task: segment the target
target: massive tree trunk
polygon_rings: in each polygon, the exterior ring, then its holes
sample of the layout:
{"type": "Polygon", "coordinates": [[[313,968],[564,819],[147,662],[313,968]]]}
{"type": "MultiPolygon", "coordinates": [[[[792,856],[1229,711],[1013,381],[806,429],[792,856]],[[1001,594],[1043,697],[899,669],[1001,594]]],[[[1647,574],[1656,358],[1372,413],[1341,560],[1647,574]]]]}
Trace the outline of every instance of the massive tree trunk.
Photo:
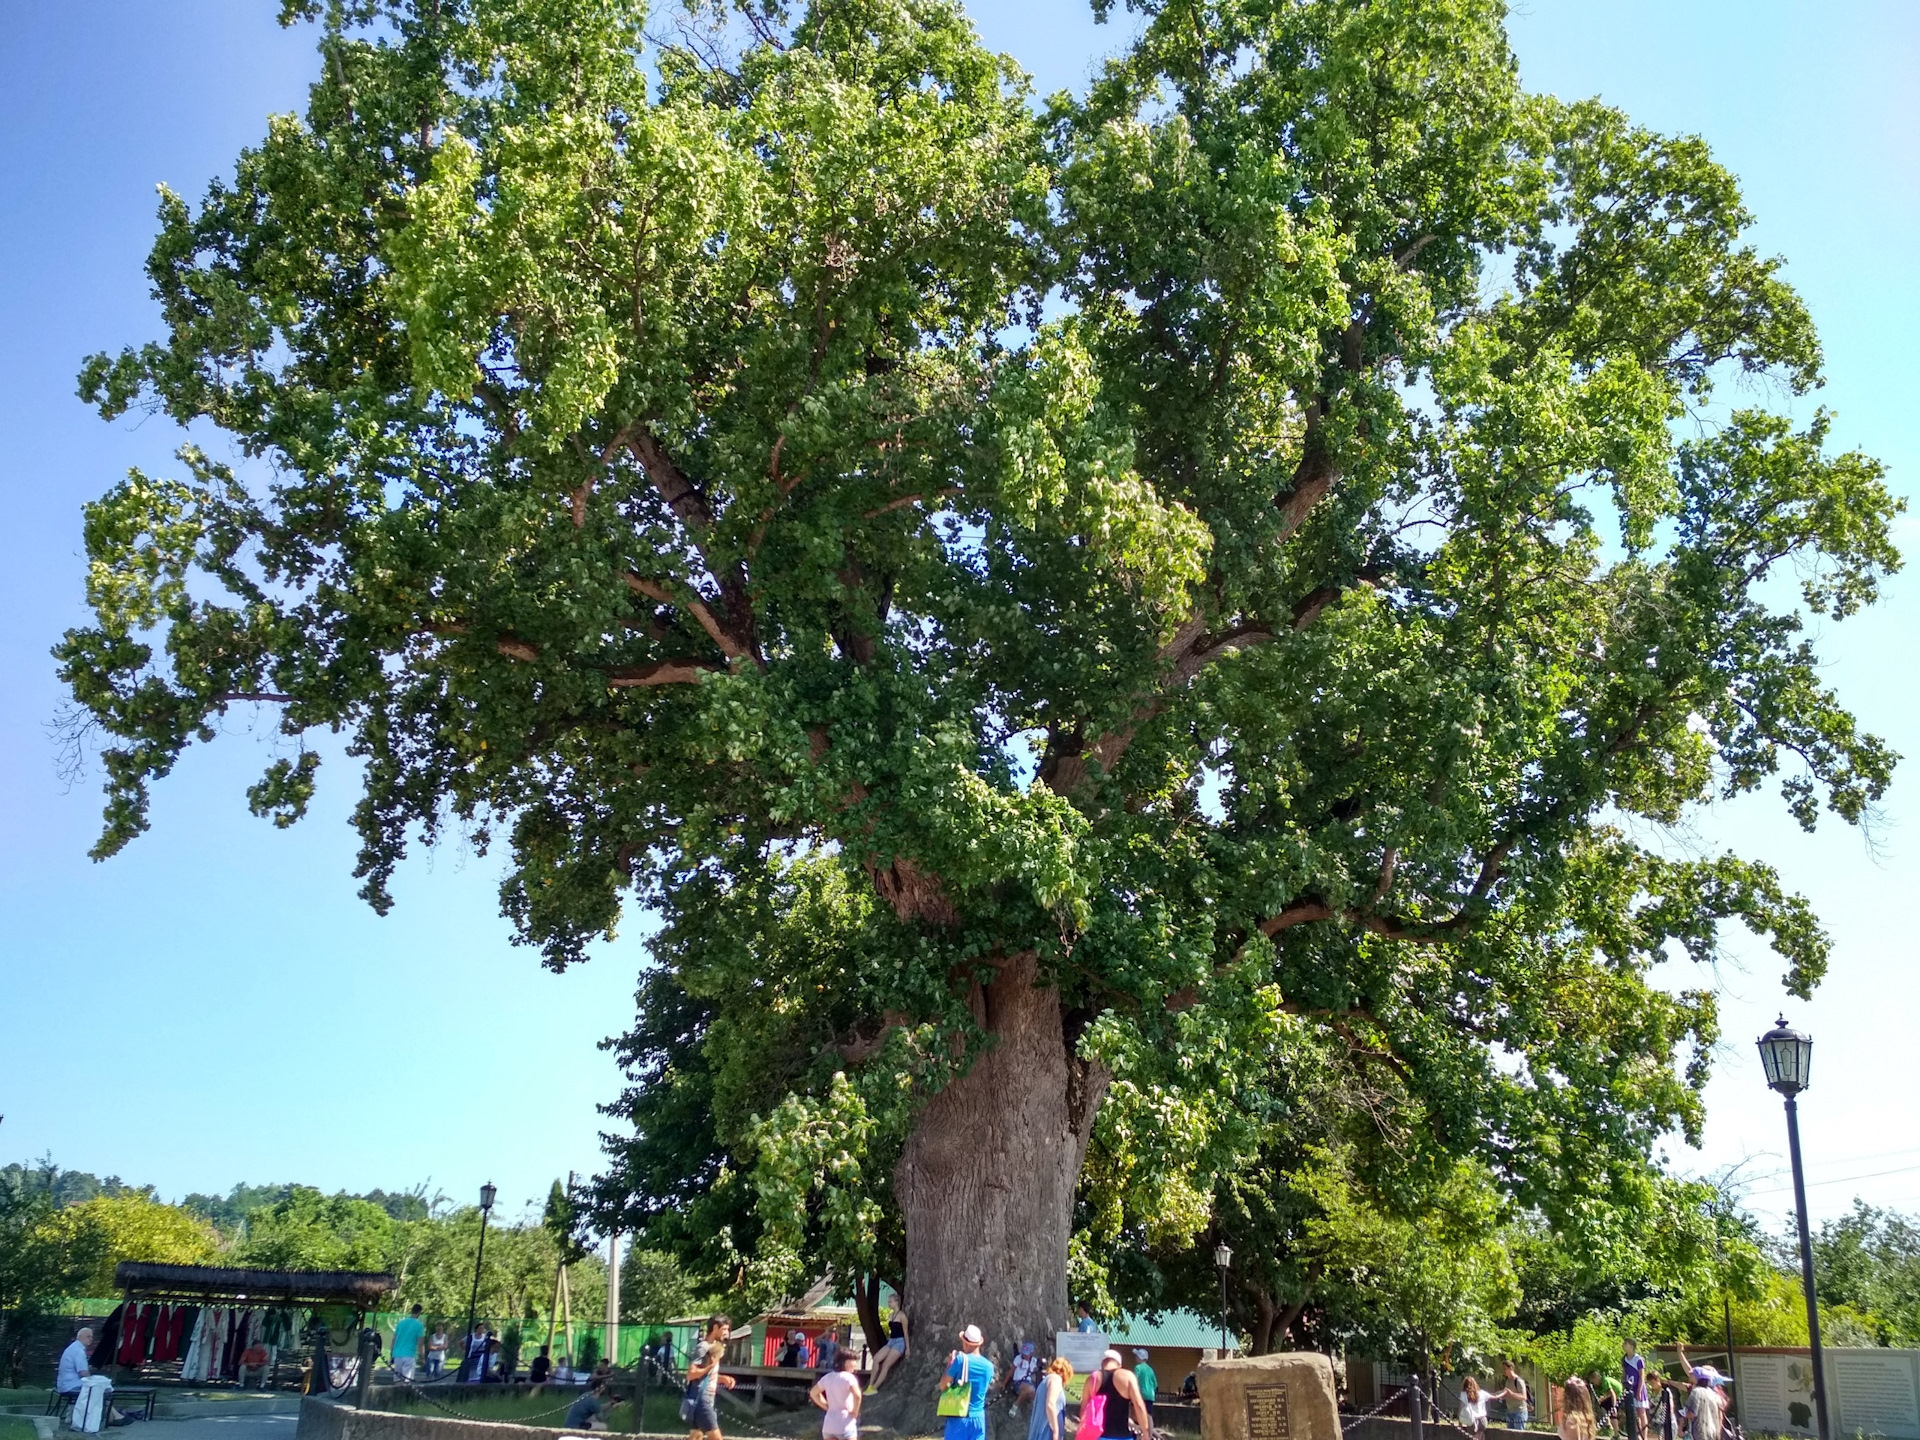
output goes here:
{"type": "Polygon", "coordinates": [[[1080,1060],[1070,1052],[1058,992],[1036,985],[1037,957],[1026,952],[1005,960],[992,983],[978,988],[973,1000],[975,1016],[992,1039],[965,1074],[934,1096],[920,1116],[894,1174],[906,1232],[905,1302],[912,1324],[913,1354],[880,1394],[894,1423],[908,1430],[932,1429],[932,1381],[966,1325],[977,1324],[986,1335],[986,1353],[1002,1365],[1026,1338],[1044,1348],[1070,1320],[1066,1265],[1075,1191],[1093,1120],[1109,1080],[1104,1068],[1080,1060]],[[911,1423],[923,1409],[925,1424],[911,1423]]]}

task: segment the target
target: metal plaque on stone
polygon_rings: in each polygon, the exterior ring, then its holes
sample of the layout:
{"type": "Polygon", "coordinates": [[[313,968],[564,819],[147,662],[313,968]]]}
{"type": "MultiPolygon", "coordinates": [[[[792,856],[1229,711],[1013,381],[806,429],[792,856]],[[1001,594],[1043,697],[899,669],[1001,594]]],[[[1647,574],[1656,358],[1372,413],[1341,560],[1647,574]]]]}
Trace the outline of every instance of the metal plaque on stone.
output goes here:
{"type": "Polygon", "coordinates": [[[1287,1384],[1283,1383],[1248,1386],[1245,1392],[1248,1440],[1291,1440],[1287,1384]]]}

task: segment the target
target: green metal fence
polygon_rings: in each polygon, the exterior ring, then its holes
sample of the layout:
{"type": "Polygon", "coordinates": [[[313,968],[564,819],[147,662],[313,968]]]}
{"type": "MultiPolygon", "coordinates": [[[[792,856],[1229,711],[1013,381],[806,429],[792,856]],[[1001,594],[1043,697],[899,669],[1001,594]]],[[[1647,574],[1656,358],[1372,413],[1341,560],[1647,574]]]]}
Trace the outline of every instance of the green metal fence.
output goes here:
{"type": "MultiPolygon", "coordinates": [[[[697,1326],[624,1322],[618,1327],[618,1355],[608,1355],[608,1326],[603,1323],[575,1322],[571,1327],[572,1343],[569,1349],[569,1327],[560,1324],[554,1332],[553,1358],[579,1356],[582,1342],[592,1336],[597,1353],[623,1369],[633,1366],[647,1346],[663,1335],[673,1344],[675,1369],[684,1368],[697,1337],[697,1326]]],[[[489,1317],[482,1315],[478,1321],[487,1324],[494,1335],[500,1337],[509,1325],[518,1324],[522,1335],[518,1366],[522,1373],[541,1346],[547,1344],[548,1321],[489,1317]]],[[[377,1312],[367,1319],[381,1333],[383,1352],[390,1355],[396,1324],[405,1317],[405,1311],[377,1312]]],[[[444,1317],[449,1340],[448,1368],[457,1367],[466,1326],[465,1317],[444,1317]]]]}

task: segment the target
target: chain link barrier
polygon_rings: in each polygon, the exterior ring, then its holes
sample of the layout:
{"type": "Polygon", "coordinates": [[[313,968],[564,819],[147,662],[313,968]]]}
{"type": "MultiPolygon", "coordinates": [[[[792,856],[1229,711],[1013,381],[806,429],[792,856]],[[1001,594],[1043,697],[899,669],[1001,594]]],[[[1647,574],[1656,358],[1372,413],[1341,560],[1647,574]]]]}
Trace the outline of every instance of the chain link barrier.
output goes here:
{"type": "MultiPolygon", "coordinates": [[[[446,1414],[470,1421],[486,1421],[499,1418],[476,1414],[445,1403],[423,1386],[396,1377],[395,1382],[400,1388],[446,1414]]],[[[563,1413],[568,1410],[580,1396],[574,1395],[557,1407],[527,1415],[514,1415],[508,1423],[529,1423],[563,1413]]],[[[586,1393],[582,1387],[580,1394],[586,1393]]]]}
{"type": "Polygon", "coordinates": [[[1392,1395],[1382,1401],[1370,1410],[1352,1417],[1341,1426],[1342,1434],[1346,1433],[1365,1421],[1380,1416],[1389,1406],[1398,1405],[1405,1397],[1404,1392],[1392,1395]]]}

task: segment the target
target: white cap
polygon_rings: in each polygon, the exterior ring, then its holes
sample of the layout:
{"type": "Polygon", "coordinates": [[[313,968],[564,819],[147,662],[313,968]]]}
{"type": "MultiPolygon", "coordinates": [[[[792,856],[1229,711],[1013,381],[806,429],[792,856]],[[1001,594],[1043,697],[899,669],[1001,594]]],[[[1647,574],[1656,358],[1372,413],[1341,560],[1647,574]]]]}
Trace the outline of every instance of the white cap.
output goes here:
{"type": "Polygon", "coordinates": [[[1102,1365],[1109,1361],[1117,1365],[1123,1363],[1123,1357],[1118,1349],[1108,1348],[1102,1356],[1102,1365]]]}
{"type": "Polygon", "coordinates": [[[962,1339],[968,1343],[977,1345],[983,1343],[984,1339],[983,1333],[977,1325],[968,1324],[962,1332],[962,1339]]]}

